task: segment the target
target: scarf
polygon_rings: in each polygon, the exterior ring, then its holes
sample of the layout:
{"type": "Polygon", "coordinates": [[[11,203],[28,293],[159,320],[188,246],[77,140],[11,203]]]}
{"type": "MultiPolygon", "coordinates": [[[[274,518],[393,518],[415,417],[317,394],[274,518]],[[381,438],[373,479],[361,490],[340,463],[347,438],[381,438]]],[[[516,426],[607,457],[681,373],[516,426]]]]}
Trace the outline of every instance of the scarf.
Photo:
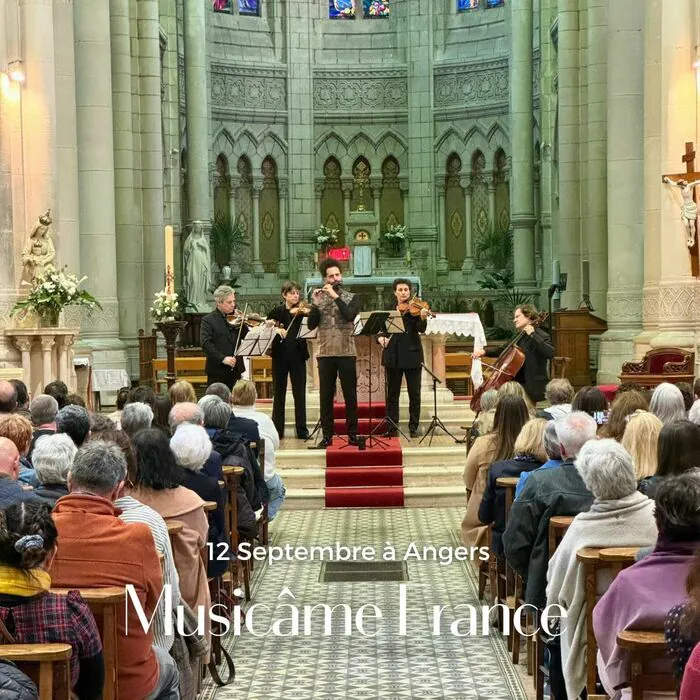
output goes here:
{"type": "Polygon", "coordinates": [[[20,570],[10,566],[0,564],[0,593],[8,595],[14,595],[24,597],[31,597],[41,593],[49,591],[51,587],[51,578],[49,574],[42,569],[36,568],[26,572],[20,570]]]}

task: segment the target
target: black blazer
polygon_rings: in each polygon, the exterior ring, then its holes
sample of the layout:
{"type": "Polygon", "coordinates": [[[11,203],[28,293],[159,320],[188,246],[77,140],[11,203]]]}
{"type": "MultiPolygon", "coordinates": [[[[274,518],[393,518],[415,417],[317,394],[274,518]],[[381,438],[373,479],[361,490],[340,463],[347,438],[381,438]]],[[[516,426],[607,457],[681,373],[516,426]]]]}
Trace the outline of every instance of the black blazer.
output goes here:
{"type": "Polygon", "coordinates": [[[413,316],[407,312],[402,317],[406,333],[400,334],[393,334],[389,336],[390,340],[382,355],[382,364],[386,367],[404,369],[418,369],[423,361],[423,351],[419,334],[425,331],[428,321],[418,316],[413,316]]]}
{"type": "Polygon", "coordinates": [[[536,328],[531,337],[526,334],[518,341],[518,346],[525,352],[525,363],[514,379],[524,387],[527,394],[534,403],[544,399],[546,385],[548,380],[547,361],[553,358],[555,354],[555,350],[551,343],[549,335],[540,328],[536,328]]]}
{"type": "Polygon", "coordinates": [[[299,340],[298,336],[301,326],[303,318],[298,318],[292,315],[287,308],[285,303],[281,303],[270,311],[267,316],[268,319],[273,319],[282,325],[285,329],[289,329],[291,324],[293,324],[291,332],[284,340],[278,335],[273,342],[271,350],[271,356],[277,360],[285,360],[289,363],[304,363],[309,358],[309,354],[306,340],[299,340]]]}
{"type": "MultiPolygon", "coordinates": [[[[233,368],[223,364],[223,358],[230,356],[235,356],[236,346],[239,330],[230,325],[220,311],[215,310],[202,318],[201,325],[200,342],[206,358],[205,369],[209,384],[216,382],[222,382],[230,386],[239,380],[244,371],[244,364],[242,359],[238,359],[237,365],[233,368]]],[[[248,328],[244,325],[240,335],[241,339],[247,334],[248,328]]]]}

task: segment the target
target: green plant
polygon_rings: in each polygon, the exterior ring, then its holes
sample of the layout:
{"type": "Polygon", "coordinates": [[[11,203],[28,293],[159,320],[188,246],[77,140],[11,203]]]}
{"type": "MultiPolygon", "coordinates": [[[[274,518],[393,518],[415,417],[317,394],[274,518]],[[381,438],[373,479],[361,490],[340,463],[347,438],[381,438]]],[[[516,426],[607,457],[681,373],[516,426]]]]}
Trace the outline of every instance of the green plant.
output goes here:
{"type": "Polygon", "coordinates": [[[169,293],[165,290],[155,293],[153,304],[149,310],[151,317],[156,321],[160,321],[171,318],[174,318],[180,309],[178,294],[174,293],[169,293]]]}
{"type": "Polygon", "coordinates": [[[320,250],[325,251],[337,244],[340,231],[337,229],[332,229],[322,225],[315,231],[315,241],[316,245],[320,250]]]}
{"type": "Polygon", "coordinates": [[[511,233],[494,230],[489,230],[476,237],[474,244],[477,259],[481,264],[499,271],[506,269],[510,262],[512,255],[512,238],[511,233]]]}
{"type": "Polygon", "coordinates": [[[483,289],[496,290],[513,287],[513,275],[511,271],[506,269],[500,272],[493,272],[484,274],[483,279],[478,282],[480,288],[483,289]]]}
{"type": "Polygon", "coordinates": [[[241,247],[249,245],[244,231],[237,222],[233,222],[229,214],[224,213],[220,213],[215,216],[212,225],[210,235],[210,242],[215,262],[221,267],[228,265],[234,255],[238,252],[241,247]]]}

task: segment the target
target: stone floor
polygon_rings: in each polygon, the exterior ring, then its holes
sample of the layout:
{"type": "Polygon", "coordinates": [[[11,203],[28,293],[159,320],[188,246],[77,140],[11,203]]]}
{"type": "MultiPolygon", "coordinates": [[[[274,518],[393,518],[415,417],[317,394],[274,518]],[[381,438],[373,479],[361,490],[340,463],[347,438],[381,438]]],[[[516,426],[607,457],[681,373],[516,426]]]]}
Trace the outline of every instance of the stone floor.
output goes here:
{"type": "MultiPolygon", "coordinates": [[[[454,610],[458,604],[480,605],[476,595],[476,580],[469,562],[441,563],[437,561],[408,559],[404,635],[401,631],[399,583],[395,581],[320,583],[323,563],[319,561],[282,561],[256,564],[253,585],[253,603],[266,605],[254,610],[255,631],[262,635],[274,621],[289,620],[291,603],[301,612],[298,636],[254,636],[245,629],[239,637],[232,635],[224,640],[236,662],[237,678],[230,687],[217,689],[207,684],[203,696],[207,700],[296,698],[300,700],[326,700],[346,698],[439,698],[478,700],[524,700],[532,696],[532,682],[521,669],[513,667],[501,637],[492,630],[487,636],[452,636],[449,624],[468,615],[466,609],[454,610]],[[345,602],[353,611],[351,634],[345,636],[342,609],[334,614],[330,636],[324,636],[322,610],[314,614],[308,637],[304,633],[304,607],[326,603],[331,607],[345,602]],[[382,620],[374,619],[370,610],[365,610],[365,635],[373,635],[381,624],[377,636],[362,636],[355,623],[358,608],[371,602],[381,610],[382,620]],[[433,635],[434,606],[443,606],[441,634],[433,635]]],[[[387,542],[394,546],[399,561],[412,545],[454,548],[459,545],[458,533],[462,512],[459,508],[282,511],[271,530],[271,544],[295,547],[352,545],[375,546],[379,560],[387,542]]],[[[289,622],[278,623],[283,634],[290,630],[289,622]]],[[[467,626],[463,621],[458,630],[465,633],[467,626]]]]}

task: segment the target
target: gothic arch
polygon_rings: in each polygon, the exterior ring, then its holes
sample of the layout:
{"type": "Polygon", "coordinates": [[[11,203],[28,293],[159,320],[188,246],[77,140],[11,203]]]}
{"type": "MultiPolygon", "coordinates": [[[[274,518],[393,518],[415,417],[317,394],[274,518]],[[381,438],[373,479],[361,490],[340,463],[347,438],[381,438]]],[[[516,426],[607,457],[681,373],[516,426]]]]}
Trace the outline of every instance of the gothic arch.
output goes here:
{"type": "Polygon", "coordinates": [[[261,136],[259,140],[260,144],[257,150],[260,161],[261,168],[266,158],[271,158],[275,161],[278,177],[287,174],[287,143],[277,134],[268,128],[261,136]]]}
{"type": "MultiPolygon", "coordinates": [[[[352,136],[348,144],[347,155],[351,170],[358,158],[366,159],[369,164],[372,171],[377,172],[381,170],[381,160],[378,160],[375,149],[375,145],[370,137],[365,132],[358,132],[352,136]]],[[[345,163],[343,163],[343,168],[345,171],[345,163]]]]}
{"type": "Polygon", "coordinates": [[[323,168],[329,157],[335,158],[340,164],[343,171],[351,171],[351,162],[348,166],[347,159],[347,155],[348,145],[342,137],[332,129],[321,136],[316,142],[315,147],[316,165],[315,170],[317,174],[323,173],[323,168]]]}
{"type": "Polygon", "coordinates": [[[463,160],[463,155],[465,151],[465,141],[454,127],[449,127],[440,137],[436,143],[435,152],[436,150],[436,172],[440,173],[444,173],[447,161],[453,153],[459,155],[463,160]]]}
{"type": "Polygon", "coordinates": [[[398,163],[402,171],[406,172],[408,167],[407,146],[402,136],[392,129],[388,129],[378,140],[375,149],[380,166],[385,162],[388,157],[394,158],[398,163]]]}
{"type": "Polygon", "coordinates": [[[497,151],[500,149],[504,151],[504,153],[508,154],[510,150],[510,141],[506,132],[503,127],[499,122],[495,122],[488,131],[488,139],[489,149],[494,157],[497,151]]]}

